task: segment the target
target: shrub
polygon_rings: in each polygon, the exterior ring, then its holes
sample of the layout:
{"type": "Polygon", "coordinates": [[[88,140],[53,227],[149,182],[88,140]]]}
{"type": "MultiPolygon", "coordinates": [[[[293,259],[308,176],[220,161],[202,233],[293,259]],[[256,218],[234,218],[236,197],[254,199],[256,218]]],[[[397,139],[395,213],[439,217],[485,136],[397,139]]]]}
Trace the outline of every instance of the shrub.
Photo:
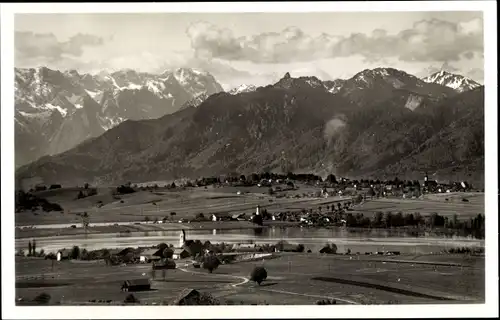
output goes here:
{"type": "Polygon", "coordinates": [[[74,246],[72,249],[71,253],[70,255],[72,259],[78,259],[80,256],[80,248],[78,246],[74,246]]]}
{"type": "Polygon", "coordinates": [[[131,185],[122,185],[116,188],[116,192],[119,194],[125,194],[134,193],[135,191],[134,189],[129,186],[131,185]]]}
{"type": "Polygon", "coordinates": [[[337,252],[337,246],[333,243],[329,243],[331,244],[327,244],[318,252],[322,253],[331,254],[336,254],[337,252]]]}
{"type": "Polygon", "coordinates": [[[159,249],[163,251],[164,250],[169,247],[168,246],[166,243],[159,243],[161,244],[157,245],[157,249],[159,249]]]}
{"type": "Polygon", "coordinates": [[[203,268],[208,270],[211,274],[213,271],[213,270],[217,269],[220,264],[221,264],[219,259],[214,255],[207,255],[203,260],[203,268]]]}
{"type": "Polygon", "coordinates": [[[133,294],[129,294],[124,300],[124,303],[139,303],[139,301],[133,294]]]}
{"type": "Polygon", "coordinates": [[[51,252],[52,253],[47,254],[45,257],[45,259],[54,260],[58,259],[57,258],[55,254],[51,252]]]}
{"type": "Polygon", "coordinates": [[[258,225],[261,226],[263,225],[263,220],[262,215],[255,215],[252,217],[252,221],[253,223],[258,225]]]}
{"type": "Polygon", "coordinates": [[[33,300],[34,303],[42,305],[44,304],[48,304],[50,302],[51,296],[48,294],[44,292],[35,297],[33,300]]]}
{"type": "Polygon", "coordinates": [[[267,277],[267,272],[265,268],[263,267],[255,267],[252,272],[250,276],[250,280],[258,283],[259,286],[263,280],[264,281],[267,277]]]}
{"type": "Polygon", "coordinates": [[[173,250],[169,248],[165,248],[163,251],[163,257],[167,259],[172,259],[174,252],[173,250]]]}

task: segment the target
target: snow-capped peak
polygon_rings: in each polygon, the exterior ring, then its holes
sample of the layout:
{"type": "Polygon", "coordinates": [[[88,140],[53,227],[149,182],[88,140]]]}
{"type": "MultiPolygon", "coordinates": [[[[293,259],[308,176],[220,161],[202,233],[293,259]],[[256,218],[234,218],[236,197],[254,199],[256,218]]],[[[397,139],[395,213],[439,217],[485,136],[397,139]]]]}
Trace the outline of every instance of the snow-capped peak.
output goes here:
{"type": "Polygon", "coordinates": [[[248,92],[252,92],[256,90],[256,86],[252,85],[243,84],[230,90],[228,93],[235,95],[241,93],[248,92]]]}
{"type": "Polygon", "coordinates": [[[442,70],[429,76],[422,79],[424,81],[428,83],[433,83],[443,85],[451,88],[459,92],[469,91],[476,88],[480,86],[480,84],[469,78],[460,75],[447,72],[447,71],[442,70]]]}

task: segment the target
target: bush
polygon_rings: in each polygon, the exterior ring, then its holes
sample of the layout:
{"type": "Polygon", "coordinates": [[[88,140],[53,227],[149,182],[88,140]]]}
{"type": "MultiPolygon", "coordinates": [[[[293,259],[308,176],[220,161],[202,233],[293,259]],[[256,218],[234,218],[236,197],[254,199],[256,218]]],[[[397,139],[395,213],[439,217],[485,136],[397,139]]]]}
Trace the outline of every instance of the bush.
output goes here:
{"type": "Polygon", "coordinates": [[[42,305],[47,304],[50,302],[51,296],[48,294],[44,292],[35,297],[33,300],[34,303],[42,305]]]}
{"type": "Polygon", "coordinates": [[[74,246],[72,249],[71,253],[70,255],[72,259],[78,259],[80,256],[80,248],[78,246],[74,246]]]}
{"type": "Polygon", "coordinates": [[[172,259],[173,257],[174,251],[170,248],[165,248],[163,251],[163,257],[167,259],[172,259]]]}
{"type": "Polygon", "coordinates": [[[133,188],[128,185],[122,185],[116,188],[116,192],[119,194],[127,194],[134,193],[135,191],[133,188]]]}
{"type": "Polygon", "coordinates": [[[220,264],[221,264],[219,259],[214,255],[208,255],[210,256],[206,256],[203,261],[203,268],[208,270],[211,274],[213,271],[213,270],[217,269],[220,264]]]}
{"type": "Polygon", "coordinates": [[[139,303],[139,299],[136,298],[133,294],[129,294],[124,300],[124,303],[139,303]]]}
{"type": "Polygon", "coordinates": [[[45,257],[45,259],[52,260],[56,260],[57,258],[55,254],[51,252],[52,253],[47,254],[45,257]]]}
{"type": "Polygon", "coordinates": [[[255,267],[252,272],[250,276],[250,280],[258,283],[259,286],[263,280],[264,281],[267,277],[267,272],[265,268],[263,267],[255,267]]]}
{"type": "Polygon", "coordinates": [[[254,215],[252,218],[252,223],[256,224],[260,226],[264,225],[263,224],[263,219],[262,215],[254,215]]]}
{"type": "Polygon", "coordinates": [[[333,243],[329,244],[327,244],[318,252],[322,253],[331,254],[336,254],[337,252],[337,246],[333,243]]]}

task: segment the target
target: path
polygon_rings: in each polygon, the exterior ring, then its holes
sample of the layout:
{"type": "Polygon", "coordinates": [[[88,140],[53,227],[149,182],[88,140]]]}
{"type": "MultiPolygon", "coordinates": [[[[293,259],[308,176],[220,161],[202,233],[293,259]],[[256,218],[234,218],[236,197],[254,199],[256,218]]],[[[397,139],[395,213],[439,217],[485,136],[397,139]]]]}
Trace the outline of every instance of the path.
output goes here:
{"type": "Polygon", "coordinates": [[[287,291],[270,289],[259,289],[265,291],[266,291],[279,293],[293,295],[297,295],[309,297],[320,298],[341,301],[350,304],[354,304],[359,305],[360,303],[350,300],[337,297],[324,296],[320,295],[315,295],[299,293],[287,291]]]}
{"type": "MultiPolygon", "coordinates": [[[[279,293],[293,295],[297,295],[317,298],[328,299],[332,300],[333,299],[344,302],[350,304],[360,304],[354,301],[342,298],[318,295],[305,294],[281,290],[265,289],[259,288],[259,290],[279,293]]],[[[222,274],[211,274],[217,276],[222,276],[244,280],[242,282],[231,284],[231,286],[235,288],[249,282],[248,278],[241,276],[230,275],[222,274]]],[[[207,275],[207,273],[194,271],[181,268],[176,269],[189,273],[196,274],[207,275]]]]}
{"type": "MultiPolygon", "coordinates": [[[[236,287],[247,283],[249,280],[248,278],[241,276],[230,275],[222,274],[210,274],[214,276],[228,277],[243,280],[242,282],[231,284],[232,287],[236,287]]],[[[208,274],[204,272],[200,272],[189,270],[182,268],[176,268],[184,272],[195,274],[207,275],[208,274]]]]}

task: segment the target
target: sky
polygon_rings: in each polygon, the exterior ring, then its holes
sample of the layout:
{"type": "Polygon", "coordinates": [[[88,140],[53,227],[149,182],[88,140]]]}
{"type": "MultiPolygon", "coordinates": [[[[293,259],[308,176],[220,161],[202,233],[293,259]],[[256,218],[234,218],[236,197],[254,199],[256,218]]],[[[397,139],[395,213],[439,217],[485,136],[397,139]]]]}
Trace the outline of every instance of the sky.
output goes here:
{"type": "Polygon", "coordinates": [[[288,71],[293,76],[312,75],[324,80],[348,78],[365,69],[380,67],[393,67],[421,77],[442,70],[462,74],[482,83],[484,75],[483,22],[482,12],[329,12],[307,13],[148,13],[126,14],[15,14],[15,67],[35,67],[42,66],[62,70],[76,69],[80,72],[97,73],[103,71],[110,72],[127,68],[145,72],[160,73],[167,69],[186,67],[202,69],[211,73],[227,89],[243,84],[265,85],[278,80],[288,71]]]}

